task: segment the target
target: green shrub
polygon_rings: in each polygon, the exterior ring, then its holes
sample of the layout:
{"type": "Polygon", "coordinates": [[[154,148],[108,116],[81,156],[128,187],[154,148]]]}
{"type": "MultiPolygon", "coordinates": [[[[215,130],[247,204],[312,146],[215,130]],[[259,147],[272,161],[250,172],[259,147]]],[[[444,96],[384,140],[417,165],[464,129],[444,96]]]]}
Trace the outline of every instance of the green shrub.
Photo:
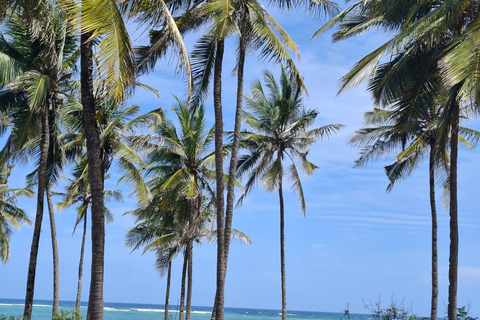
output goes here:
{"type": "Polygon", "coordinates": [[[78,313],[77,313],[73,310],[65,310],[61,309],[59,314],[58,314],[52,319],[55,320],[82,320],[82,316],[78,313]]]}
{"type": "Polygon", "coordinates": [[[0,320],[21,320],[24,318],[20,316],[6,316],[2,314],[1,316],[0,314],[0,320]]]}

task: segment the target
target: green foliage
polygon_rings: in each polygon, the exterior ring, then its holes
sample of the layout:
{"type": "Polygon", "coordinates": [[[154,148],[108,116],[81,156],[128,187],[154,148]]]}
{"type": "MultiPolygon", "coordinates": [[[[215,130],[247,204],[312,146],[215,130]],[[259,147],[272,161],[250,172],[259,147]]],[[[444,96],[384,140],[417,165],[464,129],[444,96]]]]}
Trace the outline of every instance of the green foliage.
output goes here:
{"type": "Polygon", "coordinates": [[[238,178],[246,176],[245,192],[239,199],[238,203],[241,204],[246,195],[260,182],[267,191],[278,190],[284,177],[288,179],[300,202],[302,211],[305,216],[306,206],[299,171],[309,178],[318,167],[307,159],[310,147],[318,140],[329,137],[339,131],[344,126],[339,124],[333,124],[313,129],[308,128],[313,125],[318,114],[316,110],[306,108],[303,102],[304,89],[301,84],[301,79],[294,72],[289,72],[282,68],[279,83],[270,71],[265,71],[263,77],[267,92],[259,79],[254,82],[251,96],[246,96],[248,110],[243,112],[243,118],[252,130],[243,132],[241,144],[246,153],[239,157],[237,171],[238,178]],[[290,160],[290,165],[284,170],[284,159],[290,160]]]}
{"type": "Polygon", "coordinates": [[[82,318],[81,314],[78,313],[73,310],[65,310],[61,309],[59,314],[55,315],[52,320],[82,320],[82,318]]]}
{"type": "MultiPolygon", "coordinates": [[[[67,310],[61,309],[59,314],[55,315],[52,320],[83,320],[81,314],[77,313],[73,310],[67,310]]],[[[8,316],[1,314],[0,315],[0,320],[23,320],[27,319],[21,316],[8,316]]]]}
{"type": "Polygon", "coordinates": [[[457,319],[460,320],[476,320],[479,318],[477,317],[473,317],[469,315],[470,307],[471,306],[464,306],[457,309],[457,319]]]}
{"type": "Polygon", "coordinates": [[[6,316],[2,314],[0,316],[0,320],[19,320],[26,319],[21,316],[6,316]]]}

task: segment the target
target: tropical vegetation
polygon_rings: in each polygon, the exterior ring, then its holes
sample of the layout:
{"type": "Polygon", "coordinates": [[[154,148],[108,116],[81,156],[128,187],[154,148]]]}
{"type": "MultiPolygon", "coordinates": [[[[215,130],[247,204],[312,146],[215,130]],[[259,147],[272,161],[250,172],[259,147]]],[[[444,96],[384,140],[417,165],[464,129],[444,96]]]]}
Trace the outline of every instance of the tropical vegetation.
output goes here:
{"type": "Polygon", "coordinates": [[[193,255],[195,244],[216,242],[216,292],[213,298],[212,320],[224,320],[226,278],[231,239],[235,238],[251,243],[246,234],[233,228],[235,200],[239,207],[259,183],[269,192],[278,191],[280,219],[280,271],[282,320],[287,319],[284,182],[288,181],[299,200],[302,213],[306,215],[307,203],[300,174],[310,177],[319,167],[310,161],[314,144],[340,131],[342,124],[331,124],[313,128],[319,114],[319,110],[307,108],[307,86],[292,55],[300,56],[300,51],[293,39],[269,11],[275,7],[281,10],[304,8],[314,16],[333,16],[313,36],[317,37],[335,27],[333,42],[342,41],[370,31],[386,31],[389,39],[358,62],[341,80],[341,92],[366,80],[375,109],[365,115],[365,127],[356,131],[349,142],[362,148],[356,166],[361,167],[388,155],[394,161],[385,167],[389,192],[398,181],[406,179],[423,160],[428,160],[429,196],[431,223],[431,319],[438,319],[438,229],[436,185],[441,187],[447,200],[450,222],[448,319],[466,318],[465,310],[457,307],[459,238],[457,167],[459,143],[473,149],[480,137],[479,131],[461,126],[462,122],[477,116],[480,102],[479,59],[480,5],[477,1],[361,0],[340,11],[337,4],[328,0],[302,1],[208,0],[200,1],[54,0],[44,1],[0,0],[0,134],[5,144],[0,151],[0,261],[7,263],[11,255],[12,227],[19,228],[22,223],[34,225],[26,282],[24,318],[31,320],[45,199],[49,214],[53,267],[52,319],[79,318],[85,253],[92,254],[87,319],[103,319],[106,223],[113,219],[113,213],[104,205],[108,199],[123,201],[122,191],[105,188],[108,176],[131,191],[129,200],[136,198],[136,208],[128,212],[135,222],[126,234],[126,247],[154,253],[159,274],[167,276],[164,317],[169,318],[171,276],[175,258],[183,254],[178,318],[190,320],[193,288],[193,255]],[[58,211],[77,205],[73,231],[83,222],[75,312],[67,313],[59,308],[60,271],[54,200],[58,211]],[[127,105],[128,101],[139,87],[158,94],[157,89],[140,83],[140,76],[155,72],[155,67],[163,64],[168,53],[173,53],[186,80],[185,97],[179,98],[169,114],[159,107],[144,113],[141,105],[127,105]],[[263,71],[263,81],[253,82],[250,95],[243,95],[247,53],[258,53],[261,61],[281,64],[279,82],[272,71],[263,71]],[[223,102],[224,59],[229,53],[227,44],[233,36],[237,42],[234,72],[236,76],[235,102],[229,114],[223,102]],[[135,47],[131,41],[129,19],[150,37],[147,44],[135,47]],[[35,217],[32,222],[18,201],[19,196],[36,197],[35,217]],[[14,171],[27,165],[24,188],[8,188],[14,171]],[[91,219],[91,251],[86,250],[87,218],[91,219]],[[189,33],[195,37],[193,47],[185,44],[182,38],[189,33]],[[234,124],[231,132],[223,126],[228,119],[234,124]],[[242,118],[246,125],[242,132],[242,118]]]}

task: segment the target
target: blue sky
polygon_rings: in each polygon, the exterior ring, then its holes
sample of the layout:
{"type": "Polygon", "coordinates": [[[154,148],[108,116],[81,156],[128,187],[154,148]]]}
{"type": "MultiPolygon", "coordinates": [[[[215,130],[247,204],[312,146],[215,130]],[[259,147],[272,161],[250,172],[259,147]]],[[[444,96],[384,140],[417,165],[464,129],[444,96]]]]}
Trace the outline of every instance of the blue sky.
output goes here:
{"type": "MultiPolygon", "coordinates": [[[[385,34],[370,33],[345,42],[332,44],[329,33],[311,42],[311,37],[323,22],[312,19],[302,12],[274,12],[273,15],[299,45],[302,59],[296,64],[304,77],[309,92],[308,107],[321,111],[315,126],[338,123],[346,125],[341,133],[313,146],[310,153],[310,160],[321,167],[310,179],[303,179],[308,214],[303,218],[296,196],[286,189],[286,260],[288,309],[341,312],[348,302],[351,312],[366,313],[362,301],[376,301],[380,295],[385,307],[392,296],[420,315],[428,315],[430,304],[430,223],[427,164],[419,167],[407,181],[398,183],[390,194],[385,193],[387,182],[382,167],[390,161],[380,161],[363,169],[352,169],[358,150],[347,145],[347,141],[354,131],[362,126],[362,113],[372,108],[370,97],[362,85],[337,96],[338,81],[356,61],[375,48],[387,38],[385,34]]],[[[226,306],[234,307],[281,309],[278,194],[256,189],[234,213],[234,227],[247,233],[254,243],[250,246],[236,243],[231,248],[226,288],[226,306]]],[[[164,303],[165,282],[154,269],[154,255],[132,252],[124,246],[124,236],[134,221],[122,213],[136,206],[135,198],[128,197],[129,189],[121,185],[126,197],[125,203],[108,203],[116,220],[106,231],[105,301],[116,302],[164,303]]],[[[478,184],[480,173],[477,169],[479,151],[461,148],[459,162],[459,198],[460,242],[458,303],[460,307],[472,301],[472,314],[480,315],[480,252],[478,205],[478,184]]],[[[60,256],[60,300],[75,300],[77,272],[81,234],[72,235],[75,216],[71,209],[56,214],[60,256]]],[[[11,257],[8,263],[0,266],[0,298],[24,298],[29,254],[33,228],[25,226],[11,237],[11,257]]],[[[173,103],[173,95],[181,96],[186,92],[182,77],[175,74],[174,57],[158,64],[154,72],[141,80],[159,90],[161,98],[157,99],[153,94],[138,89],[132,101],[140,105],[145,112],[160,106],[169,111],[173,103]]],[[[215,245],[206,243],[194,248],[194,274],[193,305],[212,306],[215,292],[215,245]]],[[[52,269],[49,225],[45,215],[40,246],[35,299],[52,299],[52,269]]],[[[441,207],[442,201],[439,194],[439,317],[443,316],[448,297],[448,213],[441,207]]],[[[226,131],[233,128],[232,119],[235,100],[236,77],[232,73],[235,57],[235,40],[229,40],[226,45],[223,93],[226,131]]],[[[278,75],[278,67],[260,62],[253,53],[247,57],[245,87],[246,94],[253,80],[260,77],[263,69],[268,68],[278,75]]],[[[181,259],[174,263],[171,302],[176,303],[179,298],[181,259]]],[[[88,298],[90,256],[86,254],[82,300],[88,298]]],[[[21,200],[21,204],[33,220],[35,209],[35,200],[21,200]]],[[[15,170],[15,180],[11,184],[21,186],[26,169],[15,170]]],[[[213,122],[213,107],[210,99],[206,104],[209,120],[213,122]]],[[[113,189],[118,174],[112,166],[112,179],[106,184],[113,189]]],[[[468,126],[479,129],[478,121],[469,121],[468,126]]],[[[186,39],[190,48],[195,38],[191,36],[186,39]]]]}

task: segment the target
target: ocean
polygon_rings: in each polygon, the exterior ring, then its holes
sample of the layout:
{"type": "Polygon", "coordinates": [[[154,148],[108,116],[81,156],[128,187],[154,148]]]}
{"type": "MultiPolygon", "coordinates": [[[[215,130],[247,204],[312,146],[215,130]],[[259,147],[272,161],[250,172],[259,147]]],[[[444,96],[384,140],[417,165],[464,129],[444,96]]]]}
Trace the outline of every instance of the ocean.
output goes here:
{"type": "MultiPolygon", "coordinates": [[[[164,305],[146,304],[116,303],[104,303],[104,320],[164,320],[164,305]]],[[[245,308],[225,308],[225,320],[266,320],[281,319],[281,311],[277,310],[249,309],[245,308]]],[[[288,311],[287,318],[301,320],[311,319],[318,320],[349,320],[346,316],[340,313],[315,312],[301,311],[288,311]]],[[[18,316],[23,314],[23,300],[5,299],[0,299],[0,315],[9,316],[18,316]]],[[[35,300],[33,310],[32,319],[38,320],[51,319],[51,301],[35,300]]],[[[210,320],[211,312],[211,307],[192,307],[191,320],[210,320]]],[[[67,301],[60,301],[60,308],[68,311],[74,309],[75,303],[67,301]]],[[[173,320],[178,319],[178,312],[176,306],[170,306],[169,317],[173,320]]],[[[350,320],[366,320],[370,318],[368,315],[354,314],[350,314],[350,320]]],[[[82,303],[81,312],[84,318],[87,310],[86,303],[82,303]]]]}

